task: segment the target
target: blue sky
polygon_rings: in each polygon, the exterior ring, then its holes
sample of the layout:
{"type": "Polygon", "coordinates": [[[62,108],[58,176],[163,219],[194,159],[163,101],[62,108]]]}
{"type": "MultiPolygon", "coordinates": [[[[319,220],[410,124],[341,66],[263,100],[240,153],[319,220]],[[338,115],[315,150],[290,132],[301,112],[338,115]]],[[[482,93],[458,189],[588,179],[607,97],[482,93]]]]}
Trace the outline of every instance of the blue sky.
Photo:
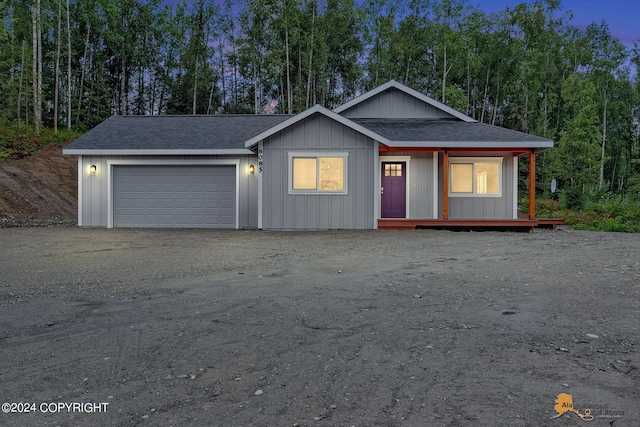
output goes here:
{"type": "MultiPolygon", "coordinates": [[[[573,19],[569,22],[577,28],[584,29],[592,22],[599,23],[603,20],[607,22],[612,35],[617,38],[628,48],[633,48],[635,40],[640,46],[640,0],[561,0],[562,14],[569,11],[573,12],[573,19]]],[[[477,5],[487,13],[502,11],[507,7],[512,8],[523,2],[531,3],[531,0],[468,0],[468,5],[477,5]]]]}

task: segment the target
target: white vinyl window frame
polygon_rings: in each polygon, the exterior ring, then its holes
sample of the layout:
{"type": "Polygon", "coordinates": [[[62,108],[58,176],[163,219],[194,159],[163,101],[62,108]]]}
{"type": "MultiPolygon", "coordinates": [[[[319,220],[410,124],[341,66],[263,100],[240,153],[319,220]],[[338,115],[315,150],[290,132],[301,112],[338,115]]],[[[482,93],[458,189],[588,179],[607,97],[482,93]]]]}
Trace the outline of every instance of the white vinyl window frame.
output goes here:
{"type": "Polygon", "coordinates": [[[294,195],[300,194],[327,195],[343,195],[348,193],[348,152],[288,152],[288,193],[294,195]],[[321,158],[343,158],[343,190],[319,190],[320,174],[319,162],[321,158]],[[294,182],[294,159],[298,158],[311,159],[316,159],[316,189],[294,189],[293,180],[294,182]]]}
{"type": "Polygon", "coordinates": [[[449,167],[448,165],[449,181],[448,195],[450,198],[461,197],[470,197],[493,198],[502,197],[503,177],[503,157],[449,157],[449,167]],[[477,188],[476,171],[476,165],[481,163],[484,164],[496,164],[498,167],[498,193],[479,193],[477,188]],[[472,164],[472,192],[452,192],[453,178],[452,169],[454,164],[472,164]]]}

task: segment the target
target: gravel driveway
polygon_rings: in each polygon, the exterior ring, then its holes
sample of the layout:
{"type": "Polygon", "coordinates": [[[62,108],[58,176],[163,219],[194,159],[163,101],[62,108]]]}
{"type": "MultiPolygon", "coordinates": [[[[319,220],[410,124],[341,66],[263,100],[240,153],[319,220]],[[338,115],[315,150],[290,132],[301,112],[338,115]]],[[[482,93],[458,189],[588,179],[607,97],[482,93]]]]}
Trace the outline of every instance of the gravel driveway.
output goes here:
{"type": "Polygon", "coordinates": [[[3,407],[1,426],[578,426],[593,416],[593,425],[637,426],[640,421],[640,235],[567,231],[522,233],[418,231],[270,232],[258,231],[88,229],[57,227],[0,229],[0,394],[3,407]]]}

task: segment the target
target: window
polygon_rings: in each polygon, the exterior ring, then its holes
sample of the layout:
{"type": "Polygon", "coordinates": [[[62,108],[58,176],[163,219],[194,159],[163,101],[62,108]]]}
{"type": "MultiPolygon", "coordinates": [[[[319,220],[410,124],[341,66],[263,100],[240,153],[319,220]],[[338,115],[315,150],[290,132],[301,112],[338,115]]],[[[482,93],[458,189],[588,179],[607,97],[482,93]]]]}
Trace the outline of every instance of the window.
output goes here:
{"type": "Polygon", "coordinates": [[[393,176],[396,177],[401,177],[402,175],[403,164],[402,163],[398,164],[392,163],[386,163],[384,166],[384,176],[387,177],[393,176]]]}
{"type": "Polygon", "coordinates": [[[450,157],[450,181],[449,196],[454,197],[501,197],[501,190],[502,158],[475,157],[475,158],[450,157]]]}
{"type": "Polygon", "coordinates": [[[306,194],[315,193],[344,194],[347,192],[346,177],[347,153],[289,153],[289,194],[306,194]]]}

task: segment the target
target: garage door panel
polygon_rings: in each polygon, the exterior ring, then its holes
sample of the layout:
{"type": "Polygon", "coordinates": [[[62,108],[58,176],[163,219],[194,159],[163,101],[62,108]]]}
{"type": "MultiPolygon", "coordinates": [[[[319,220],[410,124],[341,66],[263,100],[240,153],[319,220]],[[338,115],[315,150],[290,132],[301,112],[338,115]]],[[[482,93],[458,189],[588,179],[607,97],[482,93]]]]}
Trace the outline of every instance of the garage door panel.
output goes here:
{"type": "Polygon", "coordinates": [[[113,214],[114,226],[123,227],[190,227],[235,228],[236,178],[235,165],[198,165],[194,166],[182,165],[115,165],[113,171],[113,214]]]}

